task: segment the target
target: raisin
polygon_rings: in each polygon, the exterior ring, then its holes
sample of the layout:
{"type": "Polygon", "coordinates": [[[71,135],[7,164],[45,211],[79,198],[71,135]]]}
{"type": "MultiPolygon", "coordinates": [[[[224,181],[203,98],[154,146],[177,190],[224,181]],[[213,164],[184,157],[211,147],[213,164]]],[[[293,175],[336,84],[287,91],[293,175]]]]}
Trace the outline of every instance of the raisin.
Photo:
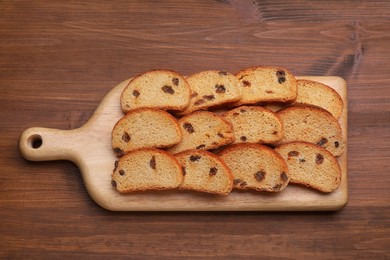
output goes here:
{"type": "Polygon", "coordinates": [[[202,104],[206,102],[204,99],[200,99],[194,102],[194,106],[197,106],[202,104]]]}
{"type": "Polygon", "coordinates": [[[180,85],[179,84],[179,79],[175,77],[176,78],[172,78],[172,83],[176,86],[180,85]]]}
{"type": "Polygon", "coordinates": [[[165,93],[171,94],[171,95],[175,93],[175,92],[171,86],[166,85],[161,88],[165,93]]]}
{"type": "Polygon", "coordinates": [[[122,149],[118,148],[113,148],[114,153],[118,156],[122,156],[124,153],[124,151],[122,149]]]}
{"type": "Polygon", "coordinates": [[[212,167],[211,169],[210,167],[209,176],[213,176],[217,174],[218,169],[216,167],[212,167]]]}
{"type": "Polygon", "coordinates": [[[219,75],[223,75],[224,76],[229,74],[225,71],[219,71],[218,73],[219,75]]]}
{"type": "Polygon", "coordinates": [[[195,162],[195,161],[199,161],[201,157],[202,156],[196,155],[191,155],[190,157],[190,161],[195,162]]]}
{"type": "Polygon", "coordinates": [[[277,70],[276,72],[276,76],[279,77],[285,77],[286,73],[285,75],[285,71],[281,70],[277,70]]]}
{"type": "Polygon", "coordinates": [[[195,132],[193,127],[192,124],[186,122],[186,123],[183,124],[183,128],[189,133],[193,133],[195,132]]]}
{"type": "Polygon", "coordinates": [[[113,187],[117,187],[117,184],[115,180],[112,180],[111,183],[113,187]]]}
{"type": "Polygon", "coordinates": [[[249,81],[245,80],[243,80],[242,83],[243,87],[250,87],[251,85],[251,83],[249,81]]]}
{"type": "Polygon", "coordinates": [[[246,181],[242,181],[244,182],[241,182],[240,186],[243,187],[247,186],[247,182],[246,181]]]}
{"type": "Polygon", "coordinates": [[[217,134],[220,138],[224,138],[224,135],[222,133],[218,132],[217,134]]]}
{"type": "Polygon", "coordinates": [[[233,184],[233,185],[237,185],[243,181],[240,179],[234,179],[233,184]]]}
{"type": "Polygon", "coordinates": [[[294,151],[290,151],[288,154],[289,157],[294,157],[299,155],[300,153],[298,151],[292,150],[294,151]]]}
{"type": "Polygon", "coordinates": [[[277,70],[279,71],[276,71],[276,75],[278,79],[278,81],[280,84],[286,81],[286,77],[285,79],[286,74],[285,71],[281,70],[277,70]]]}
{"type": "Polygon", "coordinates": [[[138,97],[140,94],[141,93],[137,90],[135,90],[132,92],[133,96],[138,97]]]}
{"type": "Polygon", "coordinates": [[[257,181],[261,181],[265,179],[266,172],[263,170],[261,170],[257,172],[254,174],[254,176],[257,181]]]}
{"type": "Polygon", "coordinates": [[[322,154],[316,154],[316,159],[315,160],[316,164],[322,164],[324,160],[324,158],[322,154]]]}
{"type": "Polygon", "coordinates": [[[275,93],[271,90],[266,90],[265,92],[268,94],[272,94],[275,93]]]}
{"type": "Polygon", "coordinates": [[[125,142],[129,142],[131,139],[130,135],[126,132],[122,135],[122,140],[125,142]]]}
{"type": "Polygon", "coordinates": [[[210,101],[211,100],[213,100],[215,98],[214,95],[204,95],[203,98],[210,101]]]}
{"type": "Polygon", "coordinates": [[[125,171],[123,170],[119,170],[119,173],[121,176],[125,175],[125,171]]]}
{"type": "Polygon", "coordinates": [[[339,146],[339,142],[337,141],[335,141],[334,144],[337,149],[339,146]]]}
{"type": "Polygon", "coordinates": [[[220,84],[217,84],[215,85],[216,93],[225,93],[226,91],[226,89],[224,85],[220,84]]]}
{"type": "Polygon", "coordinates": [[[285,77],[281,77],[277,79],[279,80],[278,81],[280,84],[286,81],[286,78],[285,77]]]}
{"type": "Polygon", "coordinates": [[[155,156],[152,156],[152,157],[149,163],[151,168],[154,169],[156,169],[156,160],[155,156]]]}
{"type": "Polygon", "coordinates": [[[322,137],[320,141],[317,142],[317,145],[322,146],[328,142],[327,138],[322,137]]]}
{"type": "Polygon", "coordinates": [[[240,114],[238,112],[234,112],[233,115],[234,116],[238,116],[240,114]]]}
{"type": "Polygon", "coordinates": [[[303,159],[299,159],[299,162],[303,163],[304,162],[307,160],[303,159]]]}
{"type": "Polygon", "coordinates": [[[186,174],[186,167],[183,166],[182,169],[183,176],[187,175],[186,174]]]}
{"type": "Polygon", "coordinates": [[[198,94],[197,92],[193,92],[191,95],[191,98],[193,98],[199,95],[198,94]]]}
{"type": "Polygon", "coordinates": [[[118,160],[115,160],[114,167],[114,171],[117,169],[119,162],[118,160]]]}
{"type": "Polygon", "coordinates": [[[278,131],[273,131],[272,135],[277,135],[278,133],[278,131]]]}
{"type": "Polygon", "coordinates": [[[288,177],[286,173],[284,172],[283,171],[280,175],[281,180],[284,182],[286,182],[288,179],[288,177]]]}
{"type": "Polygon", "coordinates": [[[247,137],[245,136],[241,136],[240,139],[241,140],[245,142],[246,140],[247,142],[247,137]]]}
{"type": "Polygon", "coordinates": [[[202,149],[206,147],[205,144],[202,144],[198,146],[197,145],[196,149],[202,149]]]}

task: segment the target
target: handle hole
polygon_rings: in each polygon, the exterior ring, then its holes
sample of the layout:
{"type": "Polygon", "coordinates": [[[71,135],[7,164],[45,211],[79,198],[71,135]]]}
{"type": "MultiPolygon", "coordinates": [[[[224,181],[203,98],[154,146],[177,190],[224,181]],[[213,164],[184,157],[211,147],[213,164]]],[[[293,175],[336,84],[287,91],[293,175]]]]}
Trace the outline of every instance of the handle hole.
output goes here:
{"type": "Polygon", "coordinates": [[[31,136],[30,136],[28,140],[30,147],[34,148],[32,149],[37,149],[41,147],[43,143],[42,137],[39,135],[33,135],[31,136]]]}

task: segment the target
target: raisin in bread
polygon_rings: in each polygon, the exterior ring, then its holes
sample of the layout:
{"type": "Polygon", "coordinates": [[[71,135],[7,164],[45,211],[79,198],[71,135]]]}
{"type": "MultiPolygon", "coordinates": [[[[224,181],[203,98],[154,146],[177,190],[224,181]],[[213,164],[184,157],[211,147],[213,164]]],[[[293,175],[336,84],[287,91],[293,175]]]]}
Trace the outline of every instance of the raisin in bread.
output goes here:
{"type": "Polygon", "coordinates": [[[275,113],[269,110],[262,107],[256,106],[242,106],[231,110],[223,114],[223,117],[232,123],[235,137],[235,143],[245,142],[260,143],[271,143],[275,142],[279,140],[283,137],[283,129],[282,122],[275,113]]]}
{"type": "Polygon", "coordinates": [[[343,109],[343,101],[339,94],[332,88],[326,85],[319,82],[308,80],[298,80],[297,83],[298,90],[297,97],[294,103],[300,103],[314,105],[321,107],[325,109],[331,113],[336,119],[339,119],[342,113],[343,109]]]}
{"type": "Polygon", "coordinates": [[[287,102],[292,101],[296,98],[297,92],[297,85],[296,80],[293,74],[284,68],[268,66],[262,66],[258,67],[253,67],[242,70],[235,75],[241,83],[242,93],[241,99],[233,103],[234,107],[245,104],[254,104],[260,102],[269,102],[273,101],[280,102],[287,102]]]}
{"type": "Polygon", "coordinates": [[[289,181],[289,174],[287,165],[281,156],[272,149],[264,145],[249,143],[241,143],[232,145],[222,150],[219,154],[231,170],[234,178],[233,185],[234,188],[243,190],[252,189],[259,191],[266,191],[275,192],[282,191],[287,185],[289,181]]]}
{"type": "Polygon", "coordinates": [[[182,110],[189,104],[190,96],[190,87],[184,78],[176,72],[169,70],[156,70],[143,73],[133,78],[125,88],[121,94],[120,101],[122,110],[126,113],[131,110],[142,107],[158,108],[166,110],[182,110]]]}
{"type": "Polygon", "coordinates": [[[341,169],[335,157],[328,151],[320,146],[305,142],[293,142],[279,146],[275,150],[286,160],[289,170],[291,183],[297,183],[325,192],[330,192],[334,191],[339,187],[341,180],[341,169]]]}
{"type": "Polygon", "coordinates": [[[175,155],[182,167],[184,178],[183,182],[180,184],[179,189],[187,190],[191,190],[222,195],[226,195],[231,192],[233,183],[233,176],[230,169],[229,169],[224,161],[218,156],[210,152],[203,150],[188,150],[175,155]]]}
{"type": "Polygon", "coordinates": [[[133,151],[123,156],[117,161],[115,163],[115,167],[112,176],[112,184],[119,192],[124,193],[136,191],[173,189],[177,188],[183,180],[183,176],[181,167],[176,158],[164,151],[152,148],[146,148],[133,151]]]}
{"type": "Polygon", "coordinates": [[[239,82],[233,74],[223,71],[210,70],[208,71],[203,71],[192,75],[186,78],[191,90],[191,99],[188,107],[183,111],[179,113],[182,115],[186,115],[194,111],[199,110],[204,110],[210,107],[217,106],[221,105],[228,102],[232,102],[240,99],[241,95],[241,89],[239,86],[239,82]]]}
{"type": "Polygon", "coordinates": [[[183,134],[183,137],[180,143],[168,149],[169,152],[174,153],[178,153],[186,150],[195,149],[206,149],[204,150],[215,149],[233,142],[234,138],[233,128],[231,123],[209,111],[197,111],[181,118],[178,122],[183,134]]]}
{"type": "Polygon", "coordinates": [[[344,142],[341,127],[338,121],[326,110],[319,107],[313,106],[294,105],[283,109],[277,112],[277,114],[282,121],[284,128],[284,137],[275,145],[278,145],[294,141],[305,141],[319,145],[330,151],[335,156],[339,156],[343,153],[344,147],[344,142]]]}
{"type": "Polygon", "coordinates": [[[129,112],[117,122],[112,131],[112,147],[116,155],[120,156],[130,151],[141,148],[164,148],[180,143],[182,135],[181,130],[177,121],[174,117],[165,111],[159,109],[149,108],[138,108],[140,109],[133,110],[129,112]]]}

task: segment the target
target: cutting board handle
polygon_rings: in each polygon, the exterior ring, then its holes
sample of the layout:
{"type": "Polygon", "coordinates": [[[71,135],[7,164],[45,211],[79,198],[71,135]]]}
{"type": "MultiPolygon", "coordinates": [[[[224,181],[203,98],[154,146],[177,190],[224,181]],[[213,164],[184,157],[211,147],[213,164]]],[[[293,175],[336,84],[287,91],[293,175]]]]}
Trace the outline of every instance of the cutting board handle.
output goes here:
{"type": "Polygon", "coordinates": [[[33,127],[25,130],[21,135],[19,141],[19,148],[22,155],[27,159],[33,161],[69,160],[76,162],[78,157],[77,144],[80,148],[80,144],[77,138],[80,129],[68,130],[63,130],[47,128],[33,127]]]}

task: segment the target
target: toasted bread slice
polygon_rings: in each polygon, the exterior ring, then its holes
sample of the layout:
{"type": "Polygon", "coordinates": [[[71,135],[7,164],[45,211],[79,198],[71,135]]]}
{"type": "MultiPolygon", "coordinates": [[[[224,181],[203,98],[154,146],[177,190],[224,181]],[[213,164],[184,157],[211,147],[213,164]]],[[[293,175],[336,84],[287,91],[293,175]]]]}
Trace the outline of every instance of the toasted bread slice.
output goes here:
{"type": "Polygon", "coordinates": [[[183,182],[180,184],[179,189],[187,190],[191,190],[222,195],[226,195],[231,192],[233,183],[233,176],[231,171],[220,157],[210,152],[203,150],[188,150],[175,155],[182,167],[184,178],[183,182]]]}
{"type": "Polygon", "coordinates": [[[335,156],[339,156],[343,153],[345,142],[343,138],[340,124],[328,111],[322,108],[313,106],[291,106],[277,112],[277,114],[283,123],[284,129],[284,137],[275,144],[278,145],[294,141],[304,141],[320,145],[329,151],[335,156]]]}
{"type": "Polygon", "coordinates": [[[326,85],[319,82],[308,80],[298,80],[297,83],[298,90],[297,97],[295,103],[314,105],[321,107],[325,109],[331,113],[336,119],[339,119],[343,111],[343,101],[339,94],[332,88],[326,85]]]}
{"type": "Polygon", "coordinates": [[[258,67],[251,67],[240,71],[236,75],[241,84],[242,90],[242,94],[241,99],[233,103],[232,105],[237,106],[247,104],[254,104],[260,102],[269,102],[273,101],[280,102],[291,102],[296,98],[297,92],[297,85],[296,80],[293,74],[284,68],[269,66],[260,66],[258,67]]]}
{"type": "Polygon", "coordinates": [[[332,88],[326,85],[319,82],[308,80],[297,80],[297,97],[293,103],[273,102],[267,102],[261,105],[275,112],[285,108],[290,105],[295,104],[311,105],[316,106],[323,108],[332,114],[336,119],[340,118],[343,111],[344,104],[342,99],[338,93],[332,88]]]}
{"type": "Polygon", "coordinates": [[[194,111],[199,110],[205,110],[210,107],[219,106],[225,103],[232,102],[240,99],[241,95],[241,90],[238,79],[233,74],[223,71],[210,70],[206,71],[199,72],[188,77],[186,79],[191,89],[191,99],[188,107],[183,111],[178,113],[182,115],[186,115],[194,111]]]}
{"type": "Polygon", "coordinates": [[[341,178],[341,169],[335,157],[328,151],[320,146],[305,142],[291,142],[280,146],[274,149],[286,160],[290,174],[290,182],[300,184],[325,192],[333,192],[340,186],[341,178]]]}
{"type": "Polygon", "coordinates": [[[133,78],[122,92],[120,100],[122,110],[126,113],[134,109],[143,107],[154,108],[159,108],[165,110],[182,110],[188,106],[190,98],[190,87],[184,78],[177,72],[169,70],[156,70],[143,73],[133,78]]]}
{"type": "Polygon", "coordinates": [[[171,115],[165,111],[153,108],[140,108],[131,111],[118,121],[114,127],[112,133],[112,147],[117,156],[120,156],[130,151],[141,148],[167,148],[180,142],[182,137],[182,132],[176,119],[171,115]]]}
{"type": "Polygon", "coordinates": [[[120,193],[126,193],[136,191],[173,189],[179,186],[183,179],[181,167],[176,158],[164,151],[152,148],[146,148],[133,151],[123,156],[117,161],[115,163],[115,167],[112,176],[112,184],[120,193]]]}
{"type": "Polygon", "coordinates": [[[205,111],[196,111],[182,118],[178,121],[183,134],[183,137],[180,143],[168,149],[169,152],[174,153],[178,153],[186,150],[195,149],[202,149],[206,150],[218,148],[222,146],[234,142],[234,137],[233,128],[231,123],[211,112],[205,111]]]}
{"type": "Polygon", "coordinates": [[[231,110],[223,114],[224,118],[232,123],[235,137],[235,143],[245,142],[260,143],[273,143],[279,140],[283,137],[283,129],[282,122],[275,113],[265,108],[257,106],[242,106],[231,110]]]}
{"type": "Polygon", "coordinates": [[[282,157],[272,149],[264,145],[249,143],[242,143],[229,146],[221,151],[219,154],[231,170],[234,178],[233,187],[236,189],[246,190],[251,189],[259,191],[263,191],[278,192],[283,190],[287,186],[289,179],[288,167],[282,157]]]}

